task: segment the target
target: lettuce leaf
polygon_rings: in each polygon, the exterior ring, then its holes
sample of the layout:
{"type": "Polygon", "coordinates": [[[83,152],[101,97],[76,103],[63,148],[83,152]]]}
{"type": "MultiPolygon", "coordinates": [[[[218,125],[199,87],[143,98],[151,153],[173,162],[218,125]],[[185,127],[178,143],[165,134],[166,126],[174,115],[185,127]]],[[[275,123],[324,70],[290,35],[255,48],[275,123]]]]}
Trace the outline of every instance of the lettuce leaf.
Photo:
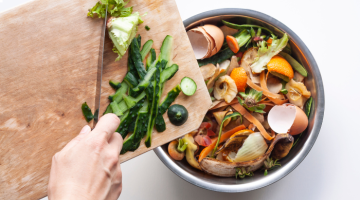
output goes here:
{"type": "Polygon", "coordinates": [[[92,17],[92,18],[97,16],[99,18],[105,18],[106,9],[106,5],[108,5],[108,13],[110,16],[119,17],[125,17],[130,15],[131,13],[132,15],[132,7],[123,7],[130,1],[118,0],[99,0],[101,1],[97,2],[93,8],[89,9],[87,16],[92,17]]]}
{"type": "Polygon", "coordinates": [[[118,54],[118,56],[115,61],[119,61],[126,52],[132,40],[136,35],[137,29],[139,24],[143,22],[138,12],[129,15],[125,17],[116,17],[118,18],[113,17],[109,18],[108,22],[107,23],[107,27],[109,32],[109,36],[112,41],[114,45],[113,51],[118,54]]]}
{"type": "Polygon", "coordinates": [[[259,73],[260,73],[267,68],[266,67],[267,63],[271,60],[271,58],[281,52],[283,48],[285,48],[288,42],[288,35],[285,33],[283,37],[280,39],[273,38],[272,44],[268,48],[265,41],[261,41],[260,44],[257,57],[254,62],[250,67],[252,71],[252,72],[259,73]]]}

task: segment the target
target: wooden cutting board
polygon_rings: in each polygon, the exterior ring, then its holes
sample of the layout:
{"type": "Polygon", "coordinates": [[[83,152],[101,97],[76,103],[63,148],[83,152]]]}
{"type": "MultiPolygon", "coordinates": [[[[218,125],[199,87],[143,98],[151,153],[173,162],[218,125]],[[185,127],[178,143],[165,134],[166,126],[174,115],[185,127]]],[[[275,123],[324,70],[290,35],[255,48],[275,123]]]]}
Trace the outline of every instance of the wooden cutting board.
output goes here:
{"type": "MultiPolygon", "coordinates": [[[[62,0],[56,1],[36,0],[0,14],[0,128],[0,199],[37,199],[46,195],[47,185],[52,156],[74,138],[86,123],[79,107],[85,100],[94,111],[94,106],[98,53],[102,20],[86,18],[87,10],[95,4],[96,0],[62,0]]],[[[143,18],[145,22],[139,26],[139,32],[142,37],[142,44],[149,39],[154,39],[154,47],[158,53],[163,39],[168,34],[174,37],[173,61],[178,64],[180,69],[174,77],[166,84],[163,97],[186,75],[196,80],[198,91],[191,97],[180,94],[175,102],[183,105],[189,110],[189,119],[183,126],[177,127],[170,124],[166,115],[167,130],[162,133],[153,132],[152,147],[148,149],[142,144],[136,152],[119,156],[122,162],[130,159],[191,131],[197,128],[210,105],[211,101],[193,53],[174,0],[131,0],[128,6],[134,6],[134,10],[142,14],[147,13],[143,18]],[[145,24],[151,27],[150,32],[144,29],[145,24]]],[[[125,75],[127,55],[119,62],[114,62],[116,56],[111,50],[112,46],[111,41],[107,37],[102,87],[101,108],[101,114],[108,104],[106,97],[114,92],[108,85],[108,80],[112,79],[121,81],[125,75]]]]}

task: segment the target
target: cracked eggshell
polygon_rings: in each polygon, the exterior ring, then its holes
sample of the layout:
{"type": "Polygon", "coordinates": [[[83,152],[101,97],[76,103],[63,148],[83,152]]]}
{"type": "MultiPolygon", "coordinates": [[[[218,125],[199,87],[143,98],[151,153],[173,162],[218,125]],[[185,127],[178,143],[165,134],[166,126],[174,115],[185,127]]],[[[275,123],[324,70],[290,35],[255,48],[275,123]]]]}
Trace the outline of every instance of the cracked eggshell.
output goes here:
{"type": "Polygon", "coordinates": [[[199,30],[196,28],[195,28],[188,31],[187,32],[188,37],[192,46],[196,59],[202,59],[206,57],[209,54],[208,51],[210,47],[209,41],[203,33],[203,32],[199,30]]]}
{"type": "Polygon", "coordinates": [[[222,31],[219,27],[213,25],[207,24],[209,25],[205,25],[202,27],[214,40],[215,41],[216,53],[220,50],[223,44],[224,40],[224,35],[222,31]]]}
{"type": "Polygon", "coordinates": [[[305,130],[308,125],[308,119],[304,111],[298,107],[292,104],[285,104],[281,105],[277,105],[272,108],[269,112],[268,117],[268,122],[271,129],[277,133],[288,133],[292,135],[296,135],[299,134],[305,130]]]}

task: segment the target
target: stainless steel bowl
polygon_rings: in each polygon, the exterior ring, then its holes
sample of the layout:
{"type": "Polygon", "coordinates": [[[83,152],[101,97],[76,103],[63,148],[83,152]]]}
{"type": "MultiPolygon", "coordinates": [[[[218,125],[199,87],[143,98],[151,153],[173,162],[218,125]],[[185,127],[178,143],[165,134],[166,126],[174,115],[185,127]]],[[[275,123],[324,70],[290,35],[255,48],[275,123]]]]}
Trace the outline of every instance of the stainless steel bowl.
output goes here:
{"type": "Polygon", "coordinates": [[[302,135],[298,143],[290,152],[286,157],[281,160],[281,167],[271,170],[267,176],[263,176],[263,172],[256,172],[254,176],[243,179],[227,178],[218,177],[210,175],[191,167],[185,160],[180,161],[176,161],[171,158],[167,151],[167,145],[160,146],[154,150],[157,155],[168,168],[183,179],[195,185],[209,190],[232,193],[249,191],[261,188],[269,185],[279,180],[284,177],[297,167],[304,159],[311,149],[315,142],[319,134],[323,119],[325,102],[324,90],[321,76],[316,62],[309,50],[300,38],[295,33],[282,23],[272,17],[256,11],[244,9],[230,8],[225,9],[218,9],[202,13],[194,16],[184,21],[184,26],[188,30],[199,25],[206,24],[222,25],[221,20],[224,19],[233,22],[243,24],[254,24],[263,26],[268,28],[281,37],[285,31],[290,36],[290,43],[294,57],[303,64],[309,73],[305,83],[315,101],[311,113],[309,121],[309,126],[306,133],[302,135]]]}

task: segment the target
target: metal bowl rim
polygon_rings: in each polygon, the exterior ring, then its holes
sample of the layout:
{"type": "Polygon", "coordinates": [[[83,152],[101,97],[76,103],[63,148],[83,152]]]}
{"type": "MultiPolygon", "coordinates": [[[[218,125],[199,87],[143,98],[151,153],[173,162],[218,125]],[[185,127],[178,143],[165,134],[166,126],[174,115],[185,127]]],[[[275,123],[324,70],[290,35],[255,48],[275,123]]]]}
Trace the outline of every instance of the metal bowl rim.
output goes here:
{"type": "Polygon", "coordinates": [[[292,30],[282,23],[274,18],[263,13],[249,9],[233,8],[222,8],[208,11],[201,13],[184,20],[184,26],[187,27],[191,24],[205,18],[228,15],[240,15],[257,19],[270,24],[289,34],[291,38],[298,45],[305,57],[309,62],[312,67],[313,73],[312,73],[315,78],[315,83],[317,95],[316,102],[317,100],[316,113],[314,117],[314,125],[309,137],[298,154],[285,166],[283,170],[269,176],[264,177],[260,183],[254,182],[254,183],[230,185],[223,185],[210,183],[200,179],[190,174],[174,163],[172,159],[168,157],[165,151],[160,147],[158,147],[154,150],[156,154],[165,165],[174,173],[186,181],[192,184],[202,188],[214,191],[231,193],[244,192],[254,190],[265,187],[278,181],[295,169],[305,158],[313,146],[319,134],[323,120],[325,104],[325,100],[324,89],[321,75],[316,62],[310,51],[304,43],[292,30]]]}

